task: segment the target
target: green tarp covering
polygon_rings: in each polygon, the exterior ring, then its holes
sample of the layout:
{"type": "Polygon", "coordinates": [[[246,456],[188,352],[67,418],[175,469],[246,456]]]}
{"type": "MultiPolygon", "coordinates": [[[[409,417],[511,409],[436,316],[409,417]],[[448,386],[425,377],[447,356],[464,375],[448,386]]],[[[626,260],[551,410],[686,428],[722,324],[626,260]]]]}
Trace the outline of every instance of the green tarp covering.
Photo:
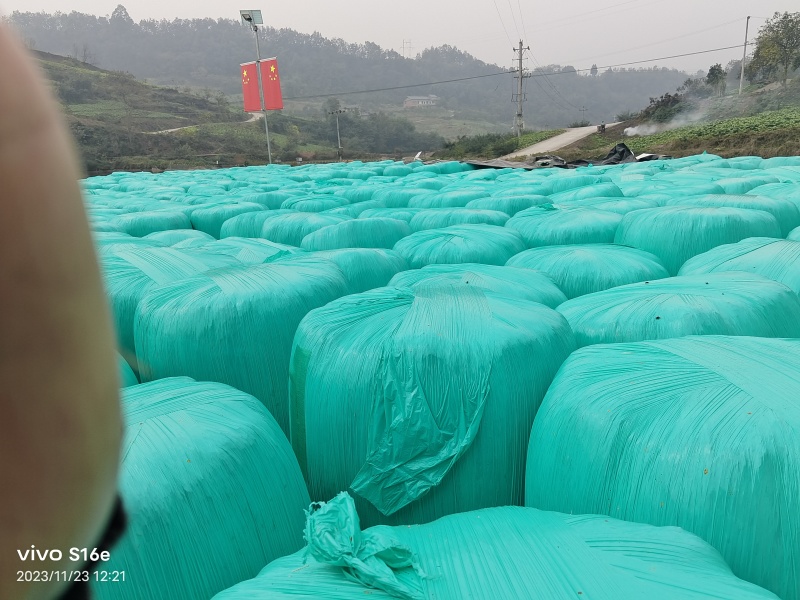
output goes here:
{"type": "Polygon", "coordinates": [[[526,249],[524,241],[515,230],[496,226],[478,224],[480,225],[460,225],[437,229],[419,231],[402,239],[394,246],[394,250],[406,259],[412,268],[420,268],[429,264],[442,264],[475,263],[503,265],[513,256],[526,249]]]}
{"type": "Polygon", "coordinates": [[[597,345],[580,349],[569,358],[556,376],[538,413],[532,429],[526,472],[526,506],[575,514],[596,513],[636,522],[678,526],[698,535],[718,549],[736,575],[773,591],[785,600],[800,599],[800,522],[792,516],[800,513],[800,401],[800,341],[742,337],[702,336],[626,344],[597,345]]]}
{"type": "Polygon", "coordinates": [[[617,228],[622,218],[618,213],[584,208],[557,208],[547,205],[530,208],[518,213],[507,222],[505,226],[519,232],[528,247],[532,248],[544,246],[601,243],[613,243],[617,228]]]}

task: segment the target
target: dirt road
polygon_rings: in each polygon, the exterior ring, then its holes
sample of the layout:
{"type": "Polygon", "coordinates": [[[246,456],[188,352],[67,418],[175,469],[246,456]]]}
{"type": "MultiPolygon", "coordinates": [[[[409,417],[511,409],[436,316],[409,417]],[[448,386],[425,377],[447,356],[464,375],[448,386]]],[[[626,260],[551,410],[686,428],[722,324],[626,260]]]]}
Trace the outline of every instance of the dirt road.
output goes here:
{"type": "MultiPolygon", "coordinates": [[[[524,148],[502,157],[504,159],[508,159],[518,157],[536,155],[544,155],[558,150],[588,136],[597,131],[596,125],[568,129],[563,133],[528,147],[524,148]]],[[[614,126],[619,123],[609,123],[606,127],[614,126]]]]}

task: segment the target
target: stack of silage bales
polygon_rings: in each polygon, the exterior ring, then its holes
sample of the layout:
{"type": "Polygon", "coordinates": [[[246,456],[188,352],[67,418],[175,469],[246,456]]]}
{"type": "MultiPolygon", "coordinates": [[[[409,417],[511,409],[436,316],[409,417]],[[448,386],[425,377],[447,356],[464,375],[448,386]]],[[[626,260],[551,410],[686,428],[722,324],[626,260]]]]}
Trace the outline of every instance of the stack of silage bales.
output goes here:
{"type": "MultiPolygon", "coordinates": [[[[764,409],[749,411],[756,393],[727,372],[759,383],[771,368],[789,394],[794,364],[771,359],[795,349],[790,341],[749,338],[712,338],[709,334],[794,338],[799,332],[800,242],[782,239],[800,225],[800,168],[794,160],[728,159],[706,154],[677,160],[564,170],[476,169],[462,163],[371,163],[254,167],[209,172],[113,175],[84,182],[95,237],[122,330],[121,352],[134,363],[140,353],[142,381],[186,387],[194,382],[159,378],[187,375],[234,386],[259,398],[291,438],[315,500],[326,500],[349,488],[366,523],[418,524],[461,511],[521,503],[524,485],[531,504],[564,512],[596,512],[659,525],[683,525],[720,550],[738,575],[794,600],[791,569],[798,532],[789,520],[796,453],[779,421],[794,427],[788,399],[766,384],[764,409]],[[692,464],[712,459],[718,463],[696,483],[692,464]],[[765,541],[771,534],[780,550],[770,554],[765,541]],[[554,375],[543,413],[535,413],[554,375]],[[577,476],[585,485],[566,489],[577,476]]],[[[528,591],[603,597],[770,597],[732,577],[715,553],[687,534],[593,517],[567,517],[508,507],[458,515],[409,531],[404,542],[436,576],[415,581],[414,569],[372,554],[366,561],[391,581],[409,584],[425,598],[498,597],[529,597],[528,591]],[[491,549],[493,564],[518,564],[518,568],[453,576],[491,532],[503,540],[491,549]],[[529,555],[543,539],[563,549],[567,537],[577,544],[573,563],[551,548],[529,555]],[[625,557],[608,570],[611,548],[627,548],[625,557]],[[645,540],[634,561],[629,539],[645,540]],[[417,533],[448,541],[427,546],[417,533]],[[646,555],[670,547],[671,559],[646,555]],[[515,534],[527,551],[507,543],[515,534]]],[[[343,573],[363,574],[339,556],[328,566],[313,562],[299,575],[297,554],[268,566],[260,577],[226,593],[334,594],[365,593],[360,584],[341,584],[343,573]]],[[[147,593],[174,596],[176,575],[161,571],[147,593]]],[[[188,447],[178,434],[163,426],[153,440],[188,447]]],[[[253,576],[255,560],[223,585],[253,576]]],[[[331,530],[333,536],[349,531],[338,519],[331,530]]],[[[261,554],[257,568],[278,556],[261,554]]],[[[124,383],[137,383],[122,365],[124,383]]]]}

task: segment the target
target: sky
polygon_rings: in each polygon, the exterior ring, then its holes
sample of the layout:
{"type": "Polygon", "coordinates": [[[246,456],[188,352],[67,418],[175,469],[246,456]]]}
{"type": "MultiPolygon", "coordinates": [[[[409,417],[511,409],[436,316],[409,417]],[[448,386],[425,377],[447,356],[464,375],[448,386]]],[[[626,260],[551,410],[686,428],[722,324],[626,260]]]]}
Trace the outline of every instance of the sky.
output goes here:
{"type": "MultiPolygon", "coordinates": [[[[574,0],[564,3],[541,0],[431,0],[425,3],[399,2],[377,2],[373,0],[300,0],[263,4],[250,0],[232,10],[231,3],[218,0],[121,0],[134,21],[151,18],[162,19],[205,17],[238,18],[238,9],[261,9],[266,25],[342,39],[352,43],[372,42],[411,57],[428,47],[449,44],[487,62],[510,68],[520,39],[531,50],[524,52],[526,69],[548,64],[572,65],[578,69],[613,66],[640,61],[649,61],[629,66],[660,66],[677,68],[693,73],[718,62],[725,66],[729,60],[741,58],[747,15],[751,15],[749,40],[753,40],[761,24],[775,12],[800,10],[797,0],[762,0],[756,3],[737,0],[574,0]],[[739,48],[674,58],[665,58],[735,45],[739,48]]],[[[0,0],[0,15],[16,11],[77,12],[109,16],[120,0],[0,0]]]]}

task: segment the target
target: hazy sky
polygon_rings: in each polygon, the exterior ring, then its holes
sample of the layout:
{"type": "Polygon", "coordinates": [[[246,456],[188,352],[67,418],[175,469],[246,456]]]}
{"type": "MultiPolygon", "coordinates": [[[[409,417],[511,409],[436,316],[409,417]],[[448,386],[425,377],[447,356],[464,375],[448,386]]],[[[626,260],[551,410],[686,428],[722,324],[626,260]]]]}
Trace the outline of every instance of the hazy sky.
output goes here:
{"type": "MultiPolygon", "coordinates": [[[[743,44],[746,15],[751,14],[750,40],[766,19],[776,11],[798,11],[800,7],[797,0],[763,0],[756,2],[740,0],[573,0],[564,3],[540,0],[433,0],[426,2],[383,2],[372,0],[298,0],[274,3],[244,0],[241,6],[219,0],[122,0],[135,22],[147,18],[238,17],[238,8],[262,9],[266,25],[309,33],[317,31],[326,37],[338,37],[350,42],[370,41],[402,53],[412,56],[430,46],[451,44],[487,62],[509,67],[514,56],[512,49],[521,38],[532,50],[525,55],[527,68],[552,63],[587,68],[596,63],[599,67],[743,44]]],[[[13,11],[81,12],[108,16],[120,0],[0,0],[0,13],[8,14],[13,11]]],[[[741,56],[741,49],[731,50],[646,63],[641,66],[672,66],[694,72],[717,62],[725,63],[741,56]]]]}

